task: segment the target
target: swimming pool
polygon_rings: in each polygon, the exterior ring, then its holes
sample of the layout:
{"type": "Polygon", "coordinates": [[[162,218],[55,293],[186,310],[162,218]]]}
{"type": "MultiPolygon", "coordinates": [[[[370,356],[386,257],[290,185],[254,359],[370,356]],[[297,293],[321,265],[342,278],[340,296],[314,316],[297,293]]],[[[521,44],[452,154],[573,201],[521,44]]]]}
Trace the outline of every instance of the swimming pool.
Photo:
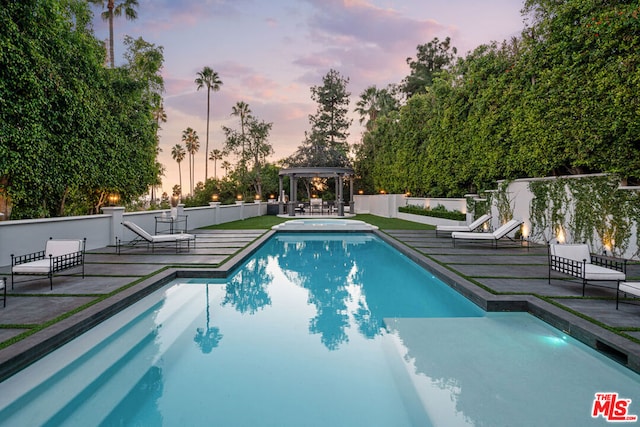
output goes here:
{"type": "Polygon", "coordinates": [[[617,392],[621,398],[632,399],[630,413],[640,414],[640,377],[531,316],[521,313],[485,313],[372,234],[334,233],[295,234],[277,233],[227,279],[181,279],[167,286],[0,384],[0,418],[4,425],[162,425],[322,426],[537,425],[606,425],[604,418],[590,418],[595,392],[617,392]]]}

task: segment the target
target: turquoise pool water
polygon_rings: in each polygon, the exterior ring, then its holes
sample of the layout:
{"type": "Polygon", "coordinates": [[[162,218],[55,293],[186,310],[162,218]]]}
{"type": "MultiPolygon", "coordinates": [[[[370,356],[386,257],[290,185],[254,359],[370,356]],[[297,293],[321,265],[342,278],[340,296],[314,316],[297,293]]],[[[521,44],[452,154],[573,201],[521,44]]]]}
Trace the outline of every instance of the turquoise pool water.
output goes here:
{"type": "Polygon", "coordinates": [[[288,234],[278,233],[227,279],[203,280],[178,280],[131,307],[28,368],[0,384],[0,425],[45,425],[290,426],[569,426],[608,425],[602,417],[591,418],[595,392],[617,392],[621,398],[632,399],[629,414],[640,414],[640,377],[529,315],[521,313],[485,313],[372,234],[288,234]]]}

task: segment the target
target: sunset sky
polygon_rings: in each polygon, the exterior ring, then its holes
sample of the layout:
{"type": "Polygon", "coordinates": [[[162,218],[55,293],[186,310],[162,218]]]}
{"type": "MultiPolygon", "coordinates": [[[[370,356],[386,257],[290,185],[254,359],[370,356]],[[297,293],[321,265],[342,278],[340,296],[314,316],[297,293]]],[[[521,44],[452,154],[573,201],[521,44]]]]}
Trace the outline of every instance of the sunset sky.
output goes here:
{"type": "MultiPolygon", "coordinates": [[[[224,141],[221,125],[236,127],[237,119],[230,116],[232,107],[239,101],[247,102],[254,115],[273,124],[270,141],[276,151],[270,160],[276,161],[292,154],[304,139],[304,132],[310,129],[308,115],[315,113],[317,105],[310,99],[310,86],[322,85],[322,78],[332,67],[349,79],[352,112],[363,90],[372,84],[382,89],[391,83],[399,83],[409,72],[406,57],[415,57],[416,47],[433,39],[450,37],[460,56],[481,44],[517,37],[524,26],[521,14],[522,0],[157,0],[139,0],[138,19],[134,21],[116,18],[114,24],[116,65],[122,65],[124,49],[122,43],[125,34],[164,47],[165,108],[168,121],[162,125],[160,136],[161,153],[159,159],[166,169],[162,188],[169,193],[178,180],[178,167],[170,155],[172,146],[181,142],[182,131],[190,126],[199,134],[201,147],[196,158],[196,181],[204,181],[206,126],[206,90],[197,91],[194,81],[197,72],[207,65],[218,72],[223,84],[219,92],[212,93],[209,144],[209,150],[222,148],[224,141]]],[[[94,31],[98,38],[108,40],[108,24],[99,17],[100,8],[95,7],[94,31]]],[[[357,143],[362,132],[355,113],[349,143],[357,143]]],[[[183,192],[188,190],[187,160],[182,163],[183,192]]],[[[209,163],[209,176],[213,177],[213,162],[209,163]]],[[[218,163],[218,178],[222,172],[218,163]]]]}

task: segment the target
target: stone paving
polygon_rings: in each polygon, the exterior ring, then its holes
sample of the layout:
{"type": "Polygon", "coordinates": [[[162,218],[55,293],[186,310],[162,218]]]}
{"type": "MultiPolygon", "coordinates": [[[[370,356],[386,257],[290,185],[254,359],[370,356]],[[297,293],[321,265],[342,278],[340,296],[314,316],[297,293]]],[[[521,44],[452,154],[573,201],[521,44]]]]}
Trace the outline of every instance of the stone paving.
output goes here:
{"type": "MultiPolygon", "coordinates": [[[[73,329],[72,319],[77,316],[85,319],[100,315],[95,307],[111,304],[115,307],[128,296],[129,289],[149,287],[166,276],[168,271],[178,272],[187,270],[189,275],[208,275],[222,268],[227,269],[236,261],[230,259],[258,244],[269,230],[195,230],[198,246],[188,252],[176,253],[174,248],[156,249],[153,253],[145,247],[125,248],[119,256],[112,247],[89,251],[86,256],[85,279],[77,274],[55,277],[52,291],[47,278],[28,281],[29,277],[18,277],[13,290],[10,285],[10,271],[8,266],[0,267],[0,277],[8,276],[9,290],[6,309],[0,306],[0,343],[22,334],[37,331],[35,335],[0,350],[0,379],[6,374],[1,367],[9,360],[20,358],[21,352],[29,352],[36,335],[41,341],[67,328],[73,329]],[[80,311],[68,319],[60,320],[73,309],[80,311]]],[[[583,316],[577,321],[569,319],[567,324],[580,324],[580,329],[597,335],[602,332],[602,325],[616,331],[613,341],[628,350],[634,360],[640,360],[640,336],[640,302],[620,304],[620,310],[615,310],[615,290],[610,283],[599,286],[587,286],[586,295],[582,298],[582,285],[559,274],[552,274],[552,284],[548,283],[548,273],[546,248],[541,246],[523,247],[502,241],[496,250],[485,242],[467,242],[454,246],[448,236],[436,236],[434,231],[381,230],[402,246],[406,246],[455,281],[459,279],[475,292],[490,298],[520,299],[535,307],[539,302],[550,307],[549,311],[557,323],[576,314],[583,316]]],[[[640,280],[640,263],[630,263],[627,276],[629,280],[640,280]]],[[[548,312],[544,310],[535,314],[545,319],[548,312]]]]}
{"type": "MultiPolygon", "coordinates": [[[[551,285],[548,281],[548,263],[546,247],[538,245],[529,247],[509,242],[500,242],[497,249],[492,249],[487,242],[468,242],[458,243],[454,249],[450,238],[446,236],[437,237],[433,231],[387,231],[389,235],[414,249],[428,258],[446,267],[496,295],[532,295],[551,301],[557,305],[577,312],[627,335],[640,339],[640,302],[620,304],[619,310],[615,310],[615,284],[609,282],[587,285],[584,298],[582,295],[582,284],[559,273],[552,272],[551,285]]],[[[631,281],[640,280],[640,264],[636,262],[628,263],[627,279],[631,281]]]]}

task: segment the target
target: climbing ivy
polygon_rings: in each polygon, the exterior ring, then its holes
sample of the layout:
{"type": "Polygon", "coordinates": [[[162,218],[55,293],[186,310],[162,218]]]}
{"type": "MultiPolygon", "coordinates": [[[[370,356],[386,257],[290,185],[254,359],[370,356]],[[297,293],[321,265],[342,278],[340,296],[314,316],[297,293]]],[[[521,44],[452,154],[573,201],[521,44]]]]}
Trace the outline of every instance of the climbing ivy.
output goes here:
{"type": "Polygon", "coordinates": [[[496,207],[500,224],[503,224],[514,218],[513,217],[513,198],[510,199],[508,189],[510,182],[505,180],[498,185],[498,190],[492,193],[492,202],[496,207]]]}
{"type": "Polygon", "coordinates": [[[560,178],[550,181],[533,181],[529,183],[529,189],[534,196],[530,206],[531,238],[534,240],[542,240],[546,243],[552,240],[561,229],[565,233],[565,215],[569,199],[565,189],[565,183],[566,179],[560,178]]]}
{"type": "Polygon", "coordinates": [[[530,207],[531,235],[533,239],[548,242],[556,236],[559,230],[564,231],[567,241],[574,242],[589,242],[592,251],[620,256],[626,252],[629,246],[634,224],[637,225],[640,212],[637,193],[618,190],[619,178],[611,175],[600,175],[577,178],[559,178],[551,180],[531,181],[528,186],[533,195],[530,207]]]}

